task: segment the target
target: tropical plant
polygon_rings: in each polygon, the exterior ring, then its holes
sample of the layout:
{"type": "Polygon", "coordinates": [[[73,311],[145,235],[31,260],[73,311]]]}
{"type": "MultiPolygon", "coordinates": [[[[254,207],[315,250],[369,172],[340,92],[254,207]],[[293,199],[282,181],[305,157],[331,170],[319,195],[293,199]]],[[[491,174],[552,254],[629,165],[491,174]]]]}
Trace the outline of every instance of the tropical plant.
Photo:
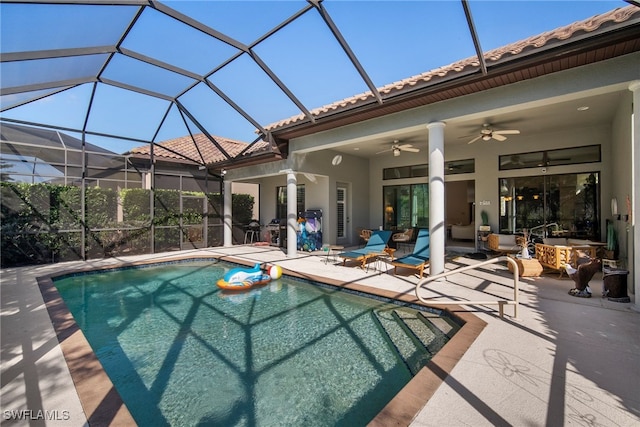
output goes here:
{"type": "Polygon", "coordinates": [[[607,222],[607,239],[606,250],[610,252],[610,259],[612,254],[614,258],[618,248],[617,234],[613,222],[607,222]]]}
{"type": "Polygon", "coordinates": [[[482,209],[480,216],[481,214],[482,225],[484,226],[488,226],[489,224],[488,215],[487,211],[483,210],[482,209]]]}

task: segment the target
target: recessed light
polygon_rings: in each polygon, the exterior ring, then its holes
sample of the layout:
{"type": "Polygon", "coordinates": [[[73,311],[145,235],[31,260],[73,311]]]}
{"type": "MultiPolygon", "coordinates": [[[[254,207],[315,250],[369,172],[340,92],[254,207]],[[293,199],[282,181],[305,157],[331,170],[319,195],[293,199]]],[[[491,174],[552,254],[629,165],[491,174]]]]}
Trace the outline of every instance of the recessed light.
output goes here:
{"type": "Polygon", "coordinates": [[[354,151],[358,151],[361,149],[358,147],[354,147],[354,151]]]}
{"type": "Polygon", "coordinates": [[[589,107],[587,106],[581,106],[576,109],[579,111],[585,111],[589,109],[589,107]]]}

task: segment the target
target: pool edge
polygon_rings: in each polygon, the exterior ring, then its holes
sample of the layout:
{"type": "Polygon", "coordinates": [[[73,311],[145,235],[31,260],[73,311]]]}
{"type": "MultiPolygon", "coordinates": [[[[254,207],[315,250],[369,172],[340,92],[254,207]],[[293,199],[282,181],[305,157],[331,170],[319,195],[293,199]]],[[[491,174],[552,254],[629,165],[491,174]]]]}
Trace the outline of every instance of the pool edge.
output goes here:
{"type": "Polygon", "coordinates": [[[78,396],[89,425],[99,425],[138,426],[114,386],[59,293],[52,280],[54,276],[37,277],[37,282],[48,313],[78,396]]]}
{"type": "MultiPolygon", "coordinates": [[[[37,282],[48,312],[75,387],[89,424],[103,425],[136,426],[136,423],[68,309],[53,283],[54,278],[76,273],[105,270],[187,260],[214,259],[250,266],[251,262],[231,256],[191,256],[168,257],[162,260],[147,260],[132,262],[124,262],[101,267],[85,266],[57,272],[47,276],[37,277],[37,282]]],[[[370,422],[368,426],[408,426],[417,416],[484,328],[487,323],[458,306],[443,306],[431,305],[427,307],[442,310],[462,323],[461,327],[445,346],[434,356],[370,422]]],[[[346,283],[342,281],[312,274],[303,274],[283,267],[283,273],[298,278],[315,281],[342,288],[426,307],[416,297],[406,293],[400,293],[355,283],[346,283]]]]}

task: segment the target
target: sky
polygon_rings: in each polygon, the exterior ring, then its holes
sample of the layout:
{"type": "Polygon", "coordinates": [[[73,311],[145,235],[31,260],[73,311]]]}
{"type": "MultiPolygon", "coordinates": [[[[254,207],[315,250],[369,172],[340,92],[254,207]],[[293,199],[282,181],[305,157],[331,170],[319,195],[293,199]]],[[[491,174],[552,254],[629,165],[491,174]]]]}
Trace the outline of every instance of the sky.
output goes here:
{"type": "MultiPolygon", "coordinates": [[[[255,129],[300,113],[299,103],[309,110],[367,91],[368,87],[337,42],[318,12],[312,9],[262,41],[261,36],[309,6],[304,0],[210,1],[166,1],[168,6],[195,19],[229,37],[231,45],[212,38],[151,9],[146,9],[122,43],[121,48],[171,64],[191,73],[209,75],[208,80],[252,119],[247,120],[205,84],[121,55],[115,55],[102,74],[103,80],[120,82],[171,98],[176,97],[192,116],[184,115],[166,99],[159,99],[106,84],[84,84],[15,108],[9,107],[48,94],[50,90],[25,94],[3,95],[0,99],[1,117],[74,129],[86,128],[92,132],[127,137],[118,139],[89,135],[87,141],[120,153],[151,140],[160,141],[200,131],[193,118],[211,134],[249,142],[257,137],[255,129]],[[264,64],[293,94],[295,101],[282,92],[259,64],[264,64]],[[234,43],[252,46],[255,55],[240,54],[234,43]]],[[[460,1],[380,1],[324,0],[322,4],[376,87],[381,86],[476,55],[460,1]]],[[[137,8],[128,6],[2,4],[0,8],[0,46],[1,53],[115,45],[137,12],[137,8]]],[[[469,0],[470,7],[483,52],[628,4],[620,0],[508,1],[469,0]]],[[[78,57],[0,63],[0,82],[3,89],[31,84],[86,78],[100,71],[109,56],[98,54],[78,57]]]]}

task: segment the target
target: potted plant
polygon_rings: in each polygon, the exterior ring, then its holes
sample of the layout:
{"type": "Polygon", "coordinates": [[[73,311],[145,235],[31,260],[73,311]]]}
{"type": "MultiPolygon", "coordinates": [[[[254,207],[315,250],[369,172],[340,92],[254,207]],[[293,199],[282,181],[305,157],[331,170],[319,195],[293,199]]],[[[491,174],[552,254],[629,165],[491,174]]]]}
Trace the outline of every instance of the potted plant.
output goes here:
{"type": "Polygon", "coordinates": [[[482,225],[477,229],[482,232],[490,232],[491,228],[488,221],[488,213],[484,210],[482,210],[480,216],[481,214],[482,225]]]}

